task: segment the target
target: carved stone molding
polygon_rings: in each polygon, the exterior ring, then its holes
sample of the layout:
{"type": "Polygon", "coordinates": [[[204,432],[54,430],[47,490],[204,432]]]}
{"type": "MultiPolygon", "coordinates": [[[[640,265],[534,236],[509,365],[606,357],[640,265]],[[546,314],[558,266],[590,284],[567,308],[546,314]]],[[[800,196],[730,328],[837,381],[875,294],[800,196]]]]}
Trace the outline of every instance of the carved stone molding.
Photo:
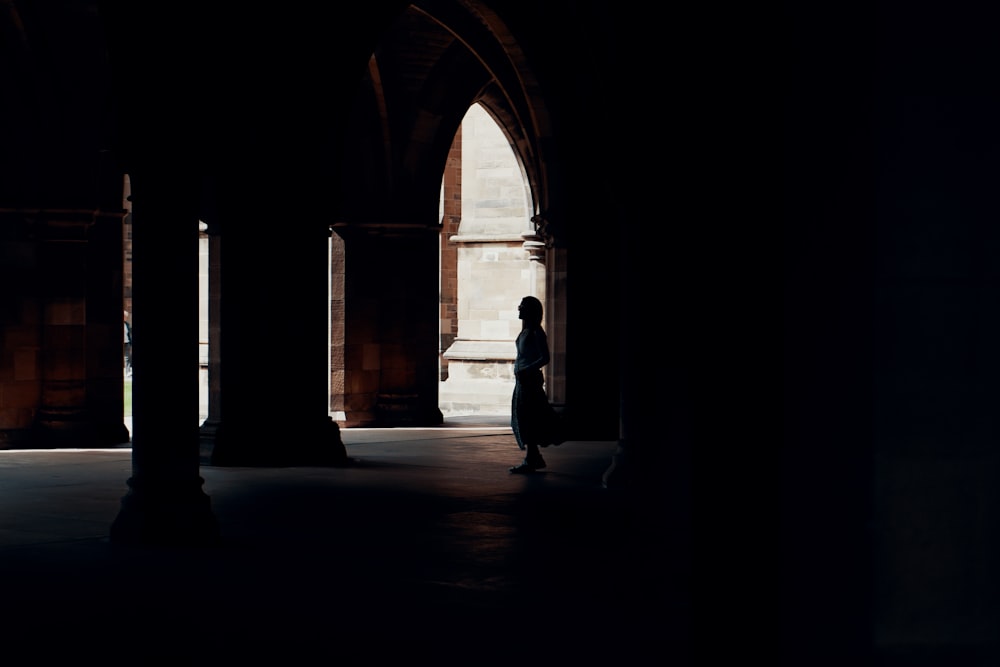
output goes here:
{"type": "Polygon", "coordinates": [[[528,257],[530,261],[538,262],[544,264],[545,260],[545,252],[547,245],[538,235],[530,232],[526,232],[520,236],[524,239],[523,244],[524,250],[528,253],[528,257]]]}

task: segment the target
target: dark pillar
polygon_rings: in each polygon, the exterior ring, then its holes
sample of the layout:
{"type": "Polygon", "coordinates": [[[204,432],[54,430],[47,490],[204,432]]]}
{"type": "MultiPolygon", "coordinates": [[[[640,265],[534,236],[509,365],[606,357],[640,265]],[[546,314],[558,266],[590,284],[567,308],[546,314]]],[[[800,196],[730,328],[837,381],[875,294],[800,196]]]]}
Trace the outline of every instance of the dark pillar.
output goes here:
{"type": "MultiPolygon", "coordinates": [[[[551,362],[545,371],[545,379],[550,401],[555,406],[561,406],[565,411],[566,393],[567,298],[568,256],[567,250],[561,246],[538,251],[544,258],[545,302],[545,326],[550,345],[551,362]]],[[[527,246],[531,241],[525,241],[527,246]]]]}
{"type": "Polygon", "coordinates": [[[119,514],[111,527],[111,540],[121,543],[207,544],[218,539],[218,525],[211,511],[209,498],[202,490],[198,428],[199,400],[198,334],[198,222],[189,183],[164,169],[132,174],[133,228],[133,438],[132,472],[119,514]]]}
{"type": "Polygon", "coordinates": [[[439,228],[414,225],[389,225],[377,227],[336,226],[335,230],[344,241],[346,273],[344,279],[345,357],[344,404],[346,422],[350,425],[405,425],[432,426],[442,423],[443,417],[438,405],[438,276],[439,228]]]}
{"type": "MultiPolygon", "coordinates": [[[[440,332],[439,351],[444,352],[456,341],[458,331],[458,245],[451,239],[459,232],[462,210],[462,127],[459,125],[451,146],[442,179],[442,228],[440,234],[440,332]]],[[[440,378],[442,382],[448,380],[448,358],[442,353],[439,357],[440,363],[440,378]]]]}
{"type": "MultiPolygon", "coordinates": [[[[799,37],[789,51],[785,101],[784,148],[783,235],[772,245],[782,249],[783,306],[780,345],[758,345],[745,357],[760,365],[768,349],[782,363],[781,445],[753,448],[759,471],[755,479],[754,508],[777,517],[754,529],[763,543],[764,530],[777,530],[776,557],[763,568],[755,562],[755,570],[775,579],[781,586],[755,589],[774,596],[780,612],[777,627],[783,665],[864,665],[870,657],[872,560],[871,533],[873,438],[873,332],[877,331],[872,280],[876,274],[875,245],[879,234],[875,185],[883,178],[874,171],[879,160],[872,121],[873,91],[879,87],[871,75],[878,52],[859,13],[847,11],[831,21],[802,6],[788,34],[799,37]],[[776,513],[759,504],[763,497],[776,504],[776,513]]],[[[746,299],[759,304],[740,313],[740,322],[764,321],[760,289],[746,299]]],[[[731,410],[727,417],[740,419],[745,433],[754,427],[754,416],[731,410]]],[[[755,274],[761,274],[764,244],[755,238],[755,274]]],[[[768,412],[760,394],[751,405],[759,412],[768,412]]],[[[762,377],[742,369],[741,378],[762,377]]],[[[747,330],[740,339],[756,341],[747,330]]]]}
{"type": "Polygon", "coordinates": [[[348,462],[338,425],[330,418],[328,313],[329,283],[329,228],[304,215],[302,224],[293,228],[276,224],[290,215],[288,191],[278,181],[258,188],[256,198],[245,197],[239,189],[220,208],[222,234],[218,273],[220,282],[218,345],[225,353],[218,358],[220,411],[226,416],[217,427],[211,461],[213,465],[264,466],[309,465],[342,465],[348,462]]]}
{"type": "Polygon", "coordinates": [[[347,397],[345,384],[347,374],[345,352],[346,348],[345,327],[345,279],[346,275],[345,250],[343,239],[331,230],[330,235],[330,404],[330,413],[336,421],[346,423],[345,402],[347,397]]]}
{"type": "MultiPolygon", "coordinates": [[[[878,215],[869,245],[877,249],[867,280],[873,282],[867,327],[870,383],[872,450],[864,452],[875,472],[866,534],[870,536],[872,641],[880,664],[1000,664],[1000,575],[996,567],[1000,552],[997,518],[1000,513],[1000,420],[998,416],[1000,363],[997,342],[1000,331],[1000,270],[996,163],[1000,148],[1000,98],[980,94],[982,81],[990,79],[1000,50],[992,35],[993,8],[943,13],[928,7],[909,15],[910,5],[899,4],[913,30],[887,30],[876,39],[882,60],[872,96],[856,100],[878,111],[873,122],[877,143],[868,162],[878,167],[870,182],[878,186],[871,205],[878,215]]],[[[857,170],[857,163],[831,162],[830,172],[857,170]]],[[[837,199],[822,192],[830,202],[847,199],[846,188],[837,188],[837,199]]],[[[807,117],[813,129],[831,117],[807,117]]],[[[806,169],[824,176],[815,159],[806,169]]]]}
{"type": "Polygon", "coordinates": [[[41,319],[41,400],[34,423],[31,444],[38,447],[83,446],[99,447],[128,442],[129,437],[123,421],[122,340],[122,267],[121,214],[87,210],[73,211],[36,212],[33,222],[38,255],[41,319]]]}
{"type": "MultiPolygon", "coordinates": [[[[629,496],[644,517],[670,529],[674,556],[685,557],[691,546],[689,533],[692,507],[693,438],[692,393],[696,373],[692,368],[693,358],[702,353],[698,337],[701,326],[695,315],[694,299],[687,278],[698,269],[694,236],[676,229],[657,244],[650,244],[644,235],[630,233],[625,224],[620,224],[616,262],[620,268],[614,296],[593,292],[596,297],[589,305],[580,299],[573,305],[618,321],[618,337],[606,337],[602,348],[600,327],[575,335],[591,342],[593,350],[605,350],[609,358],[598,365],[615,368],[617,393],[603,412],[618,415],[617,449],[603,477],[604,487],[629,496]],[[651,300],[649,285],[660,285],[651,300]]],[[[586,265],[586,245],[581,249],[574,266],[586,265]]],[[[586,355],[584,346],[574,347],[578,355],[586,355]]],[[[578,290],[575,271],[572,291],[578,290]]],[[[573,365],[574,372],[586,370],[573,365]]]]}
{"type": "Polygon", "coordinates": [[[130,442],[130,434],[124,423],[124,395],[123,374],[124,326],[118,321],[123,319],[123,230],[124,210],[97,211],[88,232],[87,297],[87,352],[86,356],[87,378],[87,407],[93,427],[93,441],[97,447],[130,442]]]}
{"type": "Polygon", "coordinates": [[[222,293],[220,264],[222,239],[218,229],[210,222],[207,230],[209,246],[208,275],[208,414],[200,429],[203,442],[213,443],[222,418],[222,409],[220,392],[221,386],[221,297],[222,293]]]}
{"type": "Polygon", "coordinates": [[[20,210],[0,210],[0,252],[6,260],[0,262],[0,284],[7,286],[18,286],[18,289],[0,289],[0,376],[0,448],[25,446],[30,440],[42,380],[40,369],[42,295],[39,278],[41,272],[32,232],[32,221],[20,210]]]}

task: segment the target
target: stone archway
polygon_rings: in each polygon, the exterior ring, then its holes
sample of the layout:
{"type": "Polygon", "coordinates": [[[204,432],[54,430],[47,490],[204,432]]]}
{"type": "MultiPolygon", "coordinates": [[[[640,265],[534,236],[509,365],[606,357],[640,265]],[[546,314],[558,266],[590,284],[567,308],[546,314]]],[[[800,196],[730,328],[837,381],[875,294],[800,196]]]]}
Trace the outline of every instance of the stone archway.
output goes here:
{"type": "Polygon", "coordinates": [[[454,298],[455,322],[442,321],[442,334],[448,326],[456,334],[449,339],[442,335],[442,383],[439,396],[441,411],[446,416],[479,415],[509,415],[513,378],[514,340],[520,327],[515,306],[526,293],[545,301],[544,245],[538,239],[531,220],[533,205],[520,163],[502,129],[482,105],[473,104],[463,120],[456,151],[462,175],[457,179],[444,179],[443,198],[447,201],[461,200],[460,219],[454,234],[446,227],[441,252],[454,254],[454,262],[442,261],[442,283],[442,299],[454,298]],[[445,285],[454,284],[453,294],[446,293],[445,285]]]}

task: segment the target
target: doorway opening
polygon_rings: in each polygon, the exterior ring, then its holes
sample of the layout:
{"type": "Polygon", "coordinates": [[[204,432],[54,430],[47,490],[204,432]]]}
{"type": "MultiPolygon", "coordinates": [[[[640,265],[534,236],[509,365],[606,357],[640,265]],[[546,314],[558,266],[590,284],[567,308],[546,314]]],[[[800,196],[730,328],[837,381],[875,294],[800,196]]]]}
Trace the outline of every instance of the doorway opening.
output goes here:
{"type": "Polygon", "coordinates": [[[468,111],[456,135],[442,181],[441,214],[442,221],[440,295],[440,373],[439,408],[445,418],[459,416],[509,416],[513,385],[514,341],[521,327],[516,306],[526,294],[545,302],[544,248],[531,221],[533,208],[530,189],[521,164],[502,128],[483,106],[475,103],[468,111]]]}

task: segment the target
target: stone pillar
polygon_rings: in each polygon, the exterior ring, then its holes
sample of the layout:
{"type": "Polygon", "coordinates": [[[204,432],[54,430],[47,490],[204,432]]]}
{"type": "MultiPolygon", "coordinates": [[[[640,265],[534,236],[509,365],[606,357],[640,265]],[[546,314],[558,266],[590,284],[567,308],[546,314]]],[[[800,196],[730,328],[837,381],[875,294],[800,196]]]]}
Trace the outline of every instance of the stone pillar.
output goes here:
{"type": "Polygon", "coordinates": [[[0,299],[0,316],[5,362],[0,365],[0,446],[36,447],[85,446],[104,447],[129,441],[123,421],[121,260],[121,213],[96,210],[28,210],[0,212],[0,224],[7,232],[0,248],[6,261],[0,262],[0,284],[12,286],[0,299]]]}
{"type": "Polygon", "coordinates": [[[566,248],[554,247],[546,250],[546,262],[544,279],[545,285],[545,324],[550,346],[551,361],[547,368],[546,385],[550,402],[559,410],[566,402],[566,373],[567,357],[566,350],[567,296],[568,254],[566,248]]]}
{"type": "Polygon", "coordinates": [[[273,184],[270,190],[262,185],[257,191],[261,196],[249,202],[241,188],[224,196],[219,206],[220,231],[218,322],[219,375],[217,379],[221,413],[226,416],[217,426],[211,458],[213,465],[231,466],[341,465],[349,463],[337,423],[331,419],[329,389],[329,226],[312,222],[318,219],[296,213],[301,225],[278,227],[275,223],[294,214],[283,194],[290,191],[273,184]]]}
{"type": "Polygon", "coordinates": [[[121,272],[121,213],[59,210],[35,213],[33,224],[36,241],[41,322],[40,337],[40,403],[34,420],[31,444],[40,447],[99,447],[128,442],[128,433],[123,420],[123,343],[121,272]]]}
{"type": "MultiPolygon", "coordinates": [[[[567,276],[568,250],[555,236],[547,216],[540,214],[532,217],[533,232],[524,233],[525,247],[533,264],[539,265],[536,279],[540,284],[538,294],[545,304],[544,317],[544,326],[549,340],[551,360],[545,371],[547,395],[556,409],[562,411],[566,403],[567,344],[566,337],[566,327],[568,316],[567,276]]],[[[580,437],[587,437],[585,432],[580,437]]]]}
{"type": "Polygon", "coordinates": [[[208,406],[208,415],[199,428],[203,441],[213,442],[222,418],[222,409],[220,393],[221,385],[221,297],[222,293],[220,263],[222,238],[217,227],[209,223],[207,230],[208,240],[208,406]]]}
{"type": "Polygon", "coordinates": [[[132,472],[119,514],[111,526],[111,541],[122,543],[205,544],[218,539],[218,527],[200,476],[200,452],[197,421],[199,400],[198,335],[198,216],[190,200],[190,184],[173,173],[155,171],[132,174],[133,230],[133,403],[132,472]]]}
{"type": "Polygon", "coordinates": [[[124,328],[121,322],[123,309],[122,294],[122,228],[124,210],[96,211],[88,231],[87,272],[86,386],[88,415],[92,425],[91,440],[96,447],[129,443],[130,434],[124,423],[124,393],[123,372],[124,328]]]}
{"type": "MultiPolygon", "coordinates": [[[[463,213],[462,186],[462,174],[463,170],[462,155],[463,146],[461,125],[459,126],[449,152],[442,180],[442,212],[440,240],[440,333],[439,350],[444,353],[458,337],[458,247],[454,240],[459,231],[463,213]]],[[[440,359],[440,381],[447,381],[449,374],[449,359],[442,353],[440,359]]]]}
{"type": "Polygon", "coordinates": [[[343,401],[346,426],[405,425],[433,426],[444,421],[438,405],[438,231],[436,227],[412,225],[358,226],[338,225],[333,229],[343,240],[345,263],[344,292],[344,364],[343,401]]]}
{"type": "Polygon", "coordinates": [[[39,266],[35,243],[31,235],[32,221],[20,210],[0,210],[0,229],[5,230],[0,243],[0,284],[22,287],[16,290],[0,289],[0,338],[3,353],[0,357],[0,449],[23,446],[29,440],[41,390],[40,354],[41,300],[36,287],[41,270],[39,266]]]}
{"type": "Polygon", "coordinates": [[[330,414],[336,422],[345,423],[346,380],[345,297],[345,283],[346,271],[344,242],[340,235],[336,234],[331,231],[330,236],[330,404],[330,414]]]}

